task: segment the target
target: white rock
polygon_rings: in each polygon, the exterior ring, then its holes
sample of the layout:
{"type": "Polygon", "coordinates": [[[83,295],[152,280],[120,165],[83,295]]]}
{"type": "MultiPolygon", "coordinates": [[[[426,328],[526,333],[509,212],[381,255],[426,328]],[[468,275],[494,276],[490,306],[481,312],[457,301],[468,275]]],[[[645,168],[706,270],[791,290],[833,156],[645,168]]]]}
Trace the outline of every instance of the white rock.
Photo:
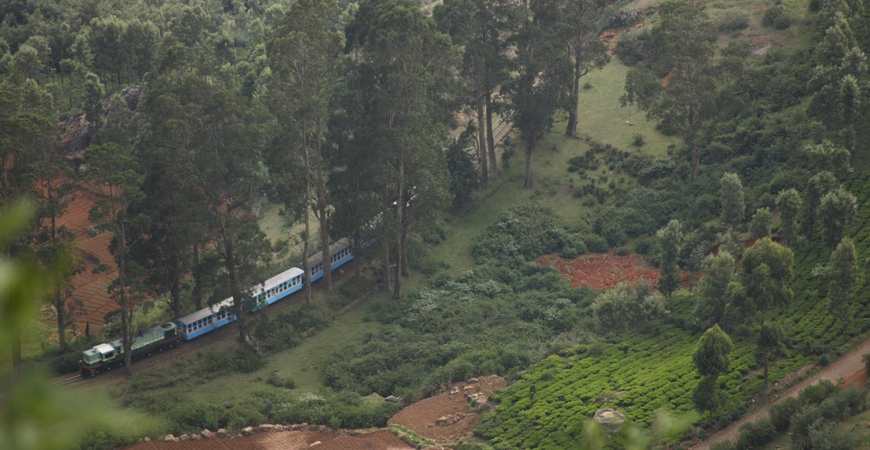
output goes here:
{"type": "Polygon", "coordinates": [[[227,432],[225,428],[220,428],[217,432],[218,437],[225,437],[227,432]]]}
{"type": "Polygon", "coordinates": [[[172,434],[168,434],[164,437],[164,441],[170,442],[174,442],[177,440],[172,434]]]}
{"type": "Polygon", "coordinates": [[[214,433],[207,429],[204,429],[201,433],[202,437],[207,438],[211,438],[214,434],[214,433]]]}
{"type": "Polygon", "coordinates": [[[253,427],[249,426],[242,429],[242,435],[248,436],[249,435],[253,434],[253,427]]]}
{"type": "Polygon", "coordinates": [[[180,441],[186,441],[190,439],[190,438],[191,437],[186,434],[182,434],[179,438],[180,441]]]}
{"type": "Polygon", "coordinates": [[[321,444],[321,441],[316,441],[312,443],[308,446],[310,447],[313,447],[321,444]]]}

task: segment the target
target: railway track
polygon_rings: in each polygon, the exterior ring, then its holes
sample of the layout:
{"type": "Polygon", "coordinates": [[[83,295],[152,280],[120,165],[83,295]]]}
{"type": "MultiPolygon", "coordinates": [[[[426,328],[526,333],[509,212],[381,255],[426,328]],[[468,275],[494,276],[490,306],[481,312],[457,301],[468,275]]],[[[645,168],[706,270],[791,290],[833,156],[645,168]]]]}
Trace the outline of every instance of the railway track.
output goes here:
{"type": "MultiPolygon", "coordinates": [[[[238,331],[235,326],[225,326],[188,342],[183,342],[176,347],[162,350],[148,357],[134,360],[132,366],[134,372],[150,367],[202,348],[207,348],[217,341],[237,335],[238,331]]],[[[84,378],[74,373],[70,373],[51,380],[52,387],[63,387],[82,383],[86,384],[96,380],[113,380],[124,376],[125,372],[123,366],[91,377],[84,378]]],[[[292,306],[305,301],[305,293],[304,289],[292,294],[283,300],[268,306],[265,312],[269,315],[274,315],[292,306]]],[[[353,260],[343,267],[343,272],[333,272],[333,280],[338,281],[353,273],[354,266],[359,261],[353,260]]],[[[369,295],[365,295],[352,304],[357,304],[361,301],[367,299],[369,295]]],[[[312,287],[314,292],[321,290],[320,283],[312,287]]],[[[332,318],[334,319],[347,312],[343,309],[332,318]]]]}
{"type": "Polygon", "coordinates": [[[57,387],[65,386],[77,383],[83,380],[82,375],[77,375],[54,380],[51,383],[52,386],[57,387]]]}

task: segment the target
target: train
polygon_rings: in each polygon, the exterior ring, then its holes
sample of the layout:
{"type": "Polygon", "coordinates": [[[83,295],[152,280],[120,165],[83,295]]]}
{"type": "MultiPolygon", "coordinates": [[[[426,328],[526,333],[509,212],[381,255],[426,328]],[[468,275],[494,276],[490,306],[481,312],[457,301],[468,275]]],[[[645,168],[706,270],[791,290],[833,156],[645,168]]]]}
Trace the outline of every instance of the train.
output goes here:
{"type": "MultiPolygon", "coordinates": [[[[171,322],[164,323],[141,333],[134,341],[132,347],[132,359],[139,359],[175,346],[216,330],[236,320],[236,316],[230,313],[234,298],[230,297],[212,305],[208,306],[171,322]]],[[[246,290],[255,299],[253,311],[272,304],[302,289],[306,282],[314,282],[323,277],[324,268],[323,253],[319,251],[308,258],[309,274],[305,273],[303,265],[292,267],[246,290]]],[[[123,365],[125,356],[121,339],[97,345],[83,352],[80,362],[82,377],[88,377],[123,365]]],[[[329,247],[329,264],[334,271],[354,258],[355,241],[350,238],[342,238],[329,247]]]]}

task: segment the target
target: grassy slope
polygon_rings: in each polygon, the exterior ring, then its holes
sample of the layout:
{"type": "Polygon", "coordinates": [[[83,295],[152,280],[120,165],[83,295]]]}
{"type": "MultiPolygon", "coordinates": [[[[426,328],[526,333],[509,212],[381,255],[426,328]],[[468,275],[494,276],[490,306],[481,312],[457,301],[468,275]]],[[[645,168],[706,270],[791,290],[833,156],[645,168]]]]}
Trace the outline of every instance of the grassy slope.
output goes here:
{"type": "MultiPolygon", "coordinates": [[[[577,174],[569,174],[565,169],[569,158],[582,154],[588,147],[585,141],[565,139],[562,135],[564,121],[559,121],[535,154],[537,188],[530,190],[522,189],[522,159],[518,155],[489,190],[484,193],[475,210],[461,216],[449,216],[445,218],[448,240],[433,248],[433,256],[449,263],[448,272],[454,275],[473,266],[470,249],[476,236],[503,211],[518,204],[533,202],[553,207],[569,223],[575,223],[592,212],[571,195],[570,178],[577,182],[577,174]]],[[[263,381],[273,369],[278,369],[284,376],[297,382],[297,391],[317,391],[321,386],[318,370],[333,351],[344,343],[360,339],[365,333],[377,330],[377,324],[366,321],[369,306],[365,306],[341,319],[327,330],[307,340],[297,347],[271,356],[266,367],[253,374],[226,376],[198,386],[192,397],[207,403],[216,404],[225,401],[242,401],[254,391],[265,385],[263,381]]],[[[602,71],[590,73],[585,79],[593,88],[581,91],[580,133],[607,144],[629,151],[635,133],[641,133],[647,143],[640,151],[660,156],[675,139],[656,133],[653,123],[646,121],[642,112],[633,107],[621,108],[616,100],[622,92],[622,85],[626,68],[614,61],[602,71]]],[[[641,367],[646,370],[657,361],[673,361],[668,366],[687,366],[688,350],[694,343],[694,337],[671,330],[677,343],[675,348],[670,342],[659,349],[651,345],[647,351],[655,359],[642,361],[641,367]]],[[[614,365],[631,364],[633,349],[626,355],[609,348],[600,359],[614,365]]],[[[280,231],[276,210],[266,212],[266,230],[273,242],[286,232],[280,231]]],[[[745,370],[752,362],[749,347],[744,346],[737,351],[735,366],[745,370]]],[[[599,394],[604,391],[623,389],[625,385],[613,377],[598,384],[599,394]]],[[[678,393],[672,393],[666,402],[679,409],[685,409],[685,388],[678,393]]],[[[799,358],[775,370],[772,376],[778,376],[807,362],[808,358],[799,358]]],[[[683,386],[694,376],[680,371],[663,379],[677,377],[683,386]]],[[[410,286],[422,286],[426,281],[421,275],[414,275],[409,281],[410,286]]],[[[528,377],[539,379],[546,366],[531,368],[528,377]]],[[[189,387],[167,388],[165,392],[184,394],[189,387]]],[[[642,336],[630,338],[634,345],[646,345],[642,336]]],[[[593,390],[587,390],[585,395],[572,387],[571,392],[588,396],[593,390]]],[[[736,377],[729,383],[746,385],[736,377]]],[[[815,329],[823,329],[827,324],[823,321],[815,329]]],[[[526,380],[517,384],[528,389],[526,380]]],[[[756,375],[750,385],[758,386],[756,375]]],[[[559,375],[560,384],[565,385],[565,379],[559,375]]],[[[571,356],[566,361],[581,360],[571,356]]],[[[589,385],[592,380],[588,379],[581,384],[589,385]]],[[[818,303],[818,299],[808,298],[813,303],[818,303]]],[[[116,387],[123,389],[123,382],[116,387]]]]}
{"type": "MultiPolygon", "coordinates": [[[[698,337],[672,327],[664,327],[652,336],[634,335],[621,337],[632,344],[627,354],[608,347],[602,355],[553,357],[529,369],[522,379],[503,392],[503,403],[491,418],[489,434],[500,448],[537,448],[567,445],[581,430],[572,424],[582,417],[589,417],[596,409],[607,406],[626,411],[630,419],[644,423],[651,420],[651,411],[660,406],[678,410],[691,410],[691,390],[697,382],[690,356],[698,337]],[[597,396],[627,390],[622,398],[596,402],[597,396]],[[533,385],[537,393],[533,402],[528,395],[533,385]]],[[[804,365],[816,361],[818,352],[832,351],[834,356],[855,342],[841,339],[835,319],[827,311],[824,283],[808,275],[815,265],[826,260],[830,250],[816,248],[808,251],[797,251],[795,263],[796,279],[792,285],[796,298],[791,307],[780,315],[780,321],[790,333],[796,348],[791,351],[791,357],[781,361],[771,369],[771,379],[776,380],[804,365]]],[[[727,389],[732,408],[737,408],[761,388],[761,377],[752,354],[754,345],[749,338],[739,339],[732,357],[732,371],[720,380],[727,389]]],[[[854,173],[845,183],[858,198],[859,212],[849,234],[856,242],[859,262],[870,256],[870,158],[863,156],[853,161],[854,173]]],[[[865,284],[858,284],[852,308],[850,334],[854,335],[865,328],[870,314],[865,284]]],[[[806,29],[793,27],[783,31],[772,31],[765,36],[772,42],[796,47],[805,43],[806,29]]],[[[715,17],[724,10],[748,8],[752,4],[745,2],[726,6],[720,3],[711,4],[711,15],[715,17]]],[[[609,135],[602,128],[608,125],[616,128],[617,122],[599,121],[598,135],[609,135]]],[[[787,2],[787,9],[805,11],[804,2],[787,2]]],[[[751,15],[753,25],[759,21],[763,9],[759,9],[751,15]]],[[[611,95],[617,96],[619,81],[612,79],[611,95]]],[[[606,107],[597,106],[594,112],[607,111],[606,107]]]]}
{"type": "MultiPolygon", "coordinates": [[[[552,130],[538,146],[534,158],[535,189],[522,188],[524,172],[522,149],[517,149],[518,154],[511,159],[507,169],[500,160],[501,176],[480,197],[476,208],[467,214],[446,216],[448,239],[432,249],[432,256],[450,264],[449,273],[454,276],[474,266],[470,250],[477,236],[503,212],[518,205],[532,203],[550,207],[571,226],[593,214],[595,209],[582,206],[582,199],[574,199],[571,181],[576,186],[583,184],[578,174],[567,172],[568,159],[584,154],[590,147],[585,140],[564,137],[565,117],[559,117],[552,130]]],[[[622,150],[639,151],[662,156],[673,139],[655,131],[655,123],[647,121],[645,115],[634,106],[621,107],[617,100],[623,89],[626,67],[615,60],[602,70],[590,73],[584,80],[590,82],[593,87],[582,91],[580,96],[582,104],[577,132],[583,137],[587,136],[603,144],[610,144],[622,150]],[[647,144],[639,149],[631,145],[633,133],[642,133],[647,144]],[[634,126],[627,125],[626,120],[633,122],[634,126]]],[[[613,179],[619,188],[630,186],[633,182],[628,176],[611,173],[604,164],[597,171],[589,173],[589,178],[606,178],[597,184],[605,186],[613,179]]]]}

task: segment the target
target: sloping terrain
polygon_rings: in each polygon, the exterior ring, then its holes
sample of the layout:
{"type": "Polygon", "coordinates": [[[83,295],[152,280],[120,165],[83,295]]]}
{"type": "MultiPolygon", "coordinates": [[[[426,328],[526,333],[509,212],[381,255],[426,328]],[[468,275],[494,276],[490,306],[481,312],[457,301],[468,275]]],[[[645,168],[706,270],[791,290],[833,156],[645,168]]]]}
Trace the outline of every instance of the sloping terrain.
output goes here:
{"type": "Polygon", "coordinates": [[[214,450],[228,449],[239,450],[295,450],[312,448],[319,450],[347,450],[356,449],[387,450],[405,450],[414,448],[403,441],[390,432],[386,431],[381,431],[360,435],[350,435],[309,431],[283,431],[261,433],[234,439],[224,439],[218,438],[172,442],[156,441],[142,442],[126,448],[129,450],[214,450]]]}
{"type": "Polygon", "coordinates": [[[118,304],[109,296],[108,287],[117,274],[117,268],[113,256],[108,249],[111,239],[111,233],[92,234],[93,225],[89,219],[89,211],[97,200],[99,194],[89,190],[80,189],[76,193],[66,212],[59,220],[59,225],[64,226],[74,234],[81,264],[80,270],[73,278],[71,285],[73,290],[67,304],[74,309],[74,321],[80,325],[80,332],[83,332],[83,327],[89,322],[92,332],[98,331],[104,320],[104,315],[119,308],[118,304]],[[102,269],[95,273],[93,272],[102,265],[102,269]]]}

